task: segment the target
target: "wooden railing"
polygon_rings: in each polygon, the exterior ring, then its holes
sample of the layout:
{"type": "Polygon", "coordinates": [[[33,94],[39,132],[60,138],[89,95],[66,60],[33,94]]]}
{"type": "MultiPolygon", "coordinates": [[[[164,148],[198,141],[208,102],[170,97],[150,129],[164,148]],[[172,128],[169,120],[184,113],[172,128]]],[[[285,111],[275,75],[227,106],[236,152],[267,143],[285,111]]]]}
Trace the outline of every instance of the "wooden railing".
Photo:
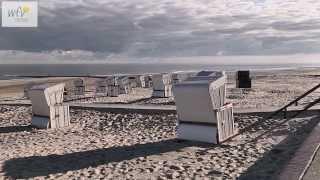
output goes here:
{"type": "MultiPolygon", "coordinates": [[[[315,91],[320,88],[320,84],[318,84],[318,85],[314,87],[305,93],[289,103],[285,106],[271,114],[269,117],[270,118],[271,118],[276,115],[277,115],[282,112],[284,113],[284,118],[288,118],[287,115],[288,107],[292,106],[293,105],[298,105],[298,101],[300,101],[302,99],[315,91]]],[[[298,113],[293,116],[295,117],[299,115],[299,114],[309,109],[315,105],[320,102],[320,98],[319,98],[309,104],[301,110],[297,112],[298,113]]],[[[292,116],[291,118],[293,118],[292,116]]]]}

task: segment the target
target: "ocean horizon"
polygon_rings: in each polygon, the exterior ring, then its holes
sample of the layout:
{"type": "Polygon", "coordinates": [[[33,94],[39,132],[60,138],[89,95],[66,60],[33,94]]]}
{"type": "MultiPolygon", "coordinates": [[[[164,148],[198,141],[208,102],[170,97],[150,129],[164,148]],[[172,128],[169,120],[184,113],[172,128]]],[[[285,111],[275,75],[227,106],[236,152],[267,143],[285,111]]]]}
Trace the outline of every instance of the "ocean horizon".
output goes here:
{"type": "Polygon", "coordinates": [[[320,67],[319,65],[309,64],[265,64],[261,65],[253,64],[239,64],[235,65],[211,64],[164,64],[163,63],[147,64],[130,63],[128,64],[0,64],[0,79],[11,79],[16,78],[19,76],[99,76],[117,74],[133,74],[156,73],[184,71],[212,70],[223,71],[233,71],[242,70],[261,71],[284,70],[292,70],[302,68],[307,68],[320,67]]]}

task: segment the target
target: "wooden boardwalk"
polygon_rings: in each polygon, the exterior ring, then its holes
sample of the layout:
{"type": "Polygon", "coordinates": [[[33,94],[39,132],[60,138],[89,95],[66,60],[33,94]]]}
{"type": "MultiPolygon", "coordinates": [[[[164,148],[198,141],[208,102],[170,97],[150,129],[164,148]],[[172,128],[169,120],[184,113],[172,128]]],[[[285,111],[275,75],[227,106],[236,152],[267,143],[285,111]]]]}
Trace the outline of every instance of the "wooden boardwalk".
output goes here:
{"type": "MultiPolygon", "coordinates": [[[[143,112],[158,113],[156,112],[165,113],[176,113],[176,106],[174,105],[164,105],[148,104],[144,105],[130,104],[122,104],[94,103],[75,103],[67,102],[64,104],[70,105],[70,108],[78,109],[82,109],[95,110],[109,112],[107,111],[128,112],[143,112]]],[[[265,113],[270,113],[270,114],[277,110],[279,108],[273,108],[253,109],[255,108],[250,109],[246,109],[234,108],[234,113],[237,114],[244,114],[265,113]]],[[[0,102],[0,105],[24,105],[28,106],[31,105],[31,102],[27,100],[23,100],[21,101],[14,101],[0,102]]],[[[310,110],[320,110],[320,104],[309,109],[310,110]]],[[[299,108],[292,107],[288,112],[292,112],[299,111],[299,108]]]]}
{"type": "Polygon", "coordinates": [[[93,104],[75,103],[68,103],[72,109],[90,109],[108,112],[129,112],[148,113],[176,113],[176,108],[175,106],[165,105],[145,105],[125,104],[93,104]]]}
{"type": "Polygon", "coordinates": [[[308,137],[303,143],[302,145],[297,151],[294,156],[289,162],[281,173],[279,177],[279,180],[318,180],[320,179],[320,156],[319,152],[320,142],[320,123],[318,123],[308,137]]]}

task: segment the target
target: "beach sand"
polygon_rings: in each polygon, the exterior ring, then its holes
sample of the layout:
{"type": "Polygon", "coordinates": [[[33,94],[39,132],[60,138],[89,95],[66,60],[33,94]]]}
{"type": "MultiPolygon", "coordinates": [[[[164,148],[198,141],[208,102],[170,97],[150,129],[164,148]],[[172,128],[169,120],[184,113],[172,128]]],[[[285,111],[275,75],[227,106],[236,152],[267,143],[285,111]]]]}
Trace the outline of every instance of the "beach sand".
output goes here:
{"type": "MultiPolygon", "coordinates": [[[[253,77],[254,88],[249,91],[241,91],[234,88],[235,82],[231,77],[228,86],[228,101],[233,102],[238,109],[253,109],[260,110],[260,113],[236,113],[235,118],[237,126],[242,133],[221,145],[213,145],[209,144],[175,140],[177,119],[176,114],[164,113],[154,114],[132,113],[112,113],[89,110],[71,109],[71,126],[63,129],[55,130],[41,130],[30,128],[31,114],[31,107],[18,105],[0,105],[0,178],[8,179],[13,178],[60,179],[235,179],[274,179],[285,164],[289,160],[315,124],[319,122],[319,111],[309,111],[288,122],[280,116],[272,119],[266,119],[269,114],[263,111],[272,108],[278,108],[317,84],[319,70],[315,70],[266,72],[257,74],[253,77]],[[256,122],[260,122],[250,128],[246,128],[256,122]]],[[[137,90],[140,95],[124,96],[117,98],[94,98],[80,103],[127,103],[173,105],[173,98],[155,99],[150,99],[150,90],[137,90]]],[[[318,93],[312,96],[308,96],[308,100],[316,98],[318,93]]],[[[301,102],[300,106],[307,102],[301,102]]]]}

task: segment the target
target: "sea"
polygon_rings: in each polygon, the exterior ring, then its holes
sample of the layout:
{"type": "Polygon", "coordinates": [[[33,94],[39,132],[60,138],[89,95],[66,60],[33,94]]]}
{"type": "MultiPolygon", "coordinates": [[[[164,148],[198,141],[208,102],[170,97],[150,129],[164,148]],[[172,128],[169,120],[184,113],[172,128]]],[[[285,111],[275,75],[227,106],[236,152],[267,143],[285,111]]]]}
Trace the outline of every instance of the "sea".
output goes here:
{"type": "Polygon", "coordinates": [[[288,70],[296,69],[301,68],[307,68],[320,67],[319,65],[309,64],[262,64],[264,65],[250,64],[229,65],[217,64],[165,64],[161,63],[157,64],[147,64],[130,63],[126,64],[0,64],[0,79],[13,79],[30,77],[47,76],[100,76],[116,74],[133,74],[156,73],[168,72],[187,71],[212,70],[234,71],[241,70],[261,71],[288,70]]]}

